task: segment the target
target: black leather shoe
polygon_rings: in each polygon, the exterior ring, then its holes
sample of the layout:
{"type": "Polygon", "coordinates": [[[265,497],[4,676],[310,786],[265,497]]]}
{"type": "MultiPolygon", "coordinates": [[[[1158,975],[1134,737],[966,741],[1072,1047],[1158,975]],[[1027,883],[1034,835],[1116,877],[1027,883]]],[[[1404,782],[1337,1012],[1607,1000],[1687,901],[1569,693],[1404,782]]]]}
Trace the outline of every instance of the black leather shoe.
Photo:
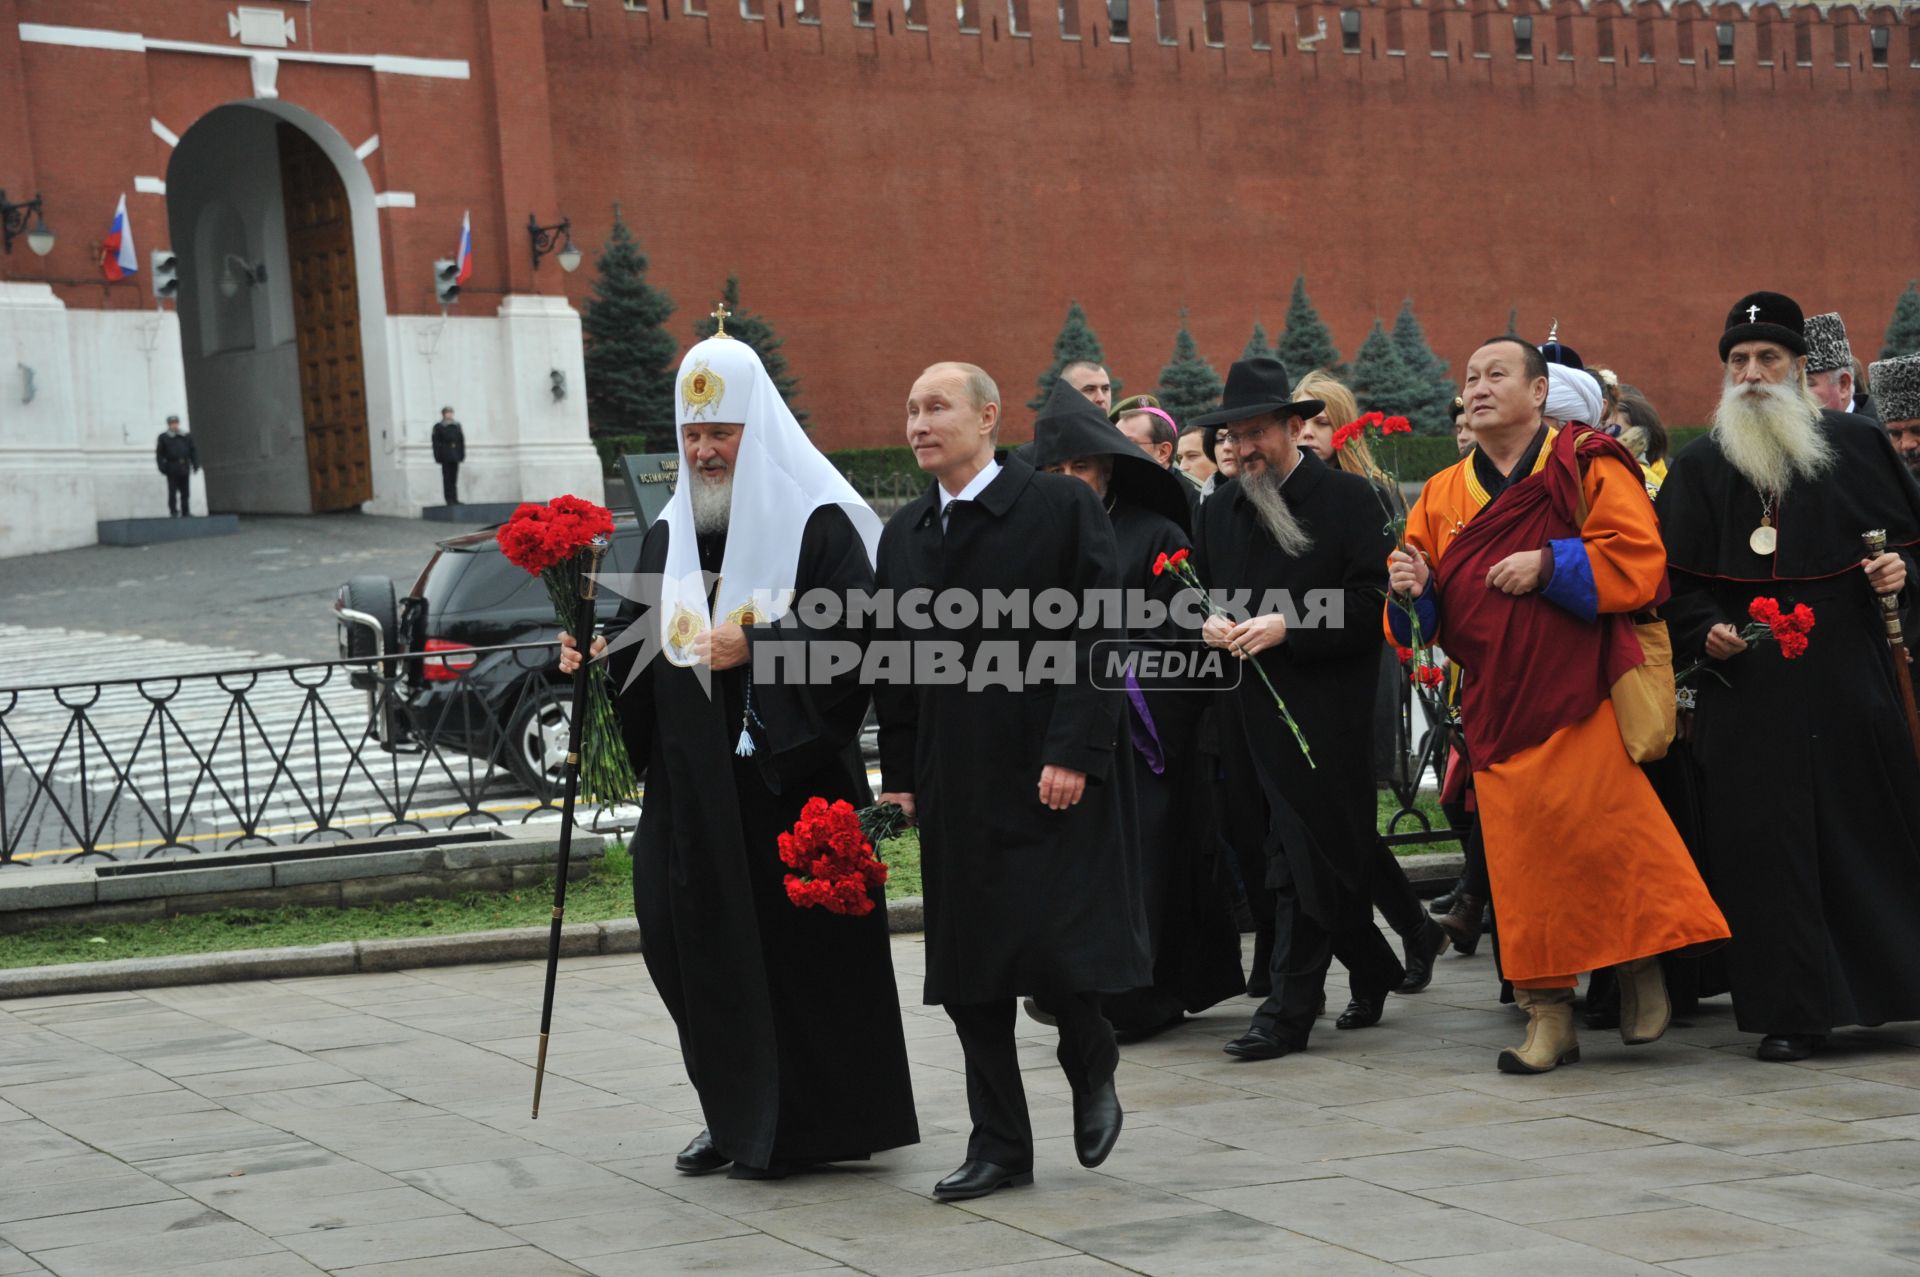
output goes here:
{"type": "Polygon", "coordinates": [[[1030,997],[1023,999],[1022,1005],[1025,1013],[1030,1019],[1049,1027],[1057,1027],[1057,1018],[1050,1013],[1041,1008],[1034,998],[1030,997]]]}
{"type": "Polygon", "coordinates": [[[933,1191],[935,1198],[945,1201],[962,1200],[983,1197],[1003,1187],[1029,1186],[1033,1180],[1032,1170],[1018,1171],[986,1161],[969,1160],[952,1173],[937,1183],[933,1191]]]}
{"type": "Polygon", "coordinates": [[[1824,1037],[1816,1035],[1770,1035],[1763,1038],[1758,1048],[1757,1055],[1760,1060],[1774,1062],[1792,1062],[1807,1059],[1824,1043],[1824,1037]]]}
{"type": "Polygon", "coordinates": [[[1406,976],[1396,991],[1401,994],[1417,994],[1422,992],[1432,983],[1434,962],[1450,943],[1449,933],[1431,918],[1423,920],[1423,925],[1419,932],[1403,941],[1406,976]]]}
{"type": "Polygon", "coordinates": [[[1273,1032],[1258,1025],[1249,1028],[1245,1035],[1227,1043],[1222,1048],[1225,1053],[1246,1060],[1266,1060],[1279,1058],[1298,1050],[1304,1049],[1304,1045],[1287,1042],[1273,1032]]]}
{"type": "Polygon", "coordinates": [[[1112,1079],[1108,1078],[1105,1082],[1092,1088],[1084,1095],[1076,1093],[1074,1099],[1075,1149],[1080,1163],[1087,1168],[1098,1167],[1107,1159],[1122,1132],[1123,1114],[1112,1079]]]}
{"type": "Polygon", "coordinates": [[[1335,1022],[1335,1028],[1343,1030],[1360,1029],[1377,1025],[1381,1020],[1385,1003],[1385,996],[1373,999],[1354,998],[1335,1022]]]}
{"type": "Polygon", "coordinates": [[[675,1158],[674,1166],[677,1171],[694,1176],[710,1174],[730,1166],[731,1160],[716,1148],[708,1131],[703,1129],[675,1158]]]}
{"type": "Polygon", "coordinates": [[[1434,898],[1428,905],[1428,910],[1431,914],[1440,915],[1450,912],[1452,908],[1459,889],[1459,880],[1455,886],[1443,894],[1434,898]]]}

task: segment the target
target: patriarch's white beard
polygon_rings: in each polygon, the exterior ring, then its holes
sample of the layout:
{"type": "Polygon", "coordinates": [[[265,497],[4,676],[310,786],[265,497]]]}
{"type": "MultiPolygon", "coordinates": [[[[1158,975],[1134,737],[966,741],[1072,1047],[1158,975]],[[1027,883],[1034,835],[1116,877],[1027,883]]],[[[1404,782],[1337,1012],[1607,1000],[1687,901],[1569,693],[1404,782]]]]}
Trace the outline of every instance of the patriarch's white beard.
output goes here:
{"type": "Polygon", "coordinates": [[[695,531],[701,535],[725,532],[729,525],[733,480],[730,472],[723,481],[710,481],[697,473],[692,476],[689,490],[692,506],[695,531]]]}

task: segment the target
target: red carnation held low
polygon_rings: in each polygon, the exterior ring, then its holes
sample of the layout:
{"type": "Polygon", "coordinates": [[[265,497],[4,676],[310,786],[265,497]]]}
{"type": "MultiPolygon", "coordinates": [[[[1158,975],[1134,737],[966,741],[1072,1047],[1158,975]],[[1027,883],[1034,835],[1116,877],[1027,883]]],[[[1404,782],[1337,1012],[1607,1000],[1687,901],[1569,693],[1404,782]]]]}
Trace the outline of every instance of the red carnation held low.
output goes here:
{"type": "Polygon", "coordinates": [[[790,869],[783,881],[788,898],[798,908],[822,907],[834,913],[859,917],[871,913],[875,906],[874,892],[883,886],[888,876],[887,866],[875,857],[873,848],[863,832],[857,811],[847,802],[815,797],[808,799],[792,831],[778,835],[777,842],[781,862],[790,869]]]}

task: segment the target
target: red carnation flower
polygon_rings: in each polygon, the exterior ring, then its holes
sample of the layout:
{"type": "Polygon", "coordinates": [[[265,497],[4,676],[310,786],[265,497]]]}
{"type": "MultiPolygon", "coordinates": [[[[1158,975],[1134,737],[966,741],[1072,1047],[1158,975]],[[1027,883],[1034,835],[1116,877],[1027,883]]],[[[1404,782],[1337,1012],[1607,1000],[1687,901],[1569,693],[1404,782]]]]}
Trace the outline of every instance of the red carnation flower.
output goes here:
{"type": "Polygon", "coordinates": [[[1396,644],[1394,647],[1395,654],[1400,663],[1407,664],[1413,660],[1414,654],[1412,648],[1401,646],[1396,644]]]}
{"type": "Polygon", "coordinates": [[[1168,557],[1168,567],[1177,569],[1190,558],[1190,548],[1181,548],[1168,557]]]}
{"type": "Polygon", "coordinates": [[[1439,666],[1431,665],[1424,665],[1414,670],[1414,679],[1419,686],[1429,689],[1438,688],[1443,682],[1445,677],[1444,672],[1439,666]]]}
{"type": "Polygon", "coordinates": [[[1392,416],[1386,418],[1382,424],[1382,434],[1411,433],[1412,428],[1408,419],[1403,416],[1392,416]]]}
{"type": "Polygon", "coordinates": [[[779,835],[776,842],[782,863],[793,871],[785,875],[784,886],[790,902],[801,908],[822,907],[830,912],[863,917],[875,908],[872,891],[886,883],[887,867],[876,859],[860,825],[858,813],[845,801],[828,802],[821,797],[808,799],[792,832],[779,835]]]}
{"type": "Polygon", "coordinates": [[[1170,563],[1169,555],[1165,552],[1161,552],[1153,564],[1152,571],[1155,576],[1162,575],[1167,569],[1170,563]]]}
{"type": "Polygon", "coordinates": [[[1781,614],[1777,600],[1767,597],[1757,597],[1751,601],[1748,609],[1750,617],[1754,620],[1772,626],[1779,621],[1781,614]]]}
{"type": "Polygon", "coordinates": [[[1815,614],[1811,607],[1803,603],[1795,606],[1791,614],[1792,622],[1796,629],[1803,634],[1808,633],[1815,625],[1815,614]]]}

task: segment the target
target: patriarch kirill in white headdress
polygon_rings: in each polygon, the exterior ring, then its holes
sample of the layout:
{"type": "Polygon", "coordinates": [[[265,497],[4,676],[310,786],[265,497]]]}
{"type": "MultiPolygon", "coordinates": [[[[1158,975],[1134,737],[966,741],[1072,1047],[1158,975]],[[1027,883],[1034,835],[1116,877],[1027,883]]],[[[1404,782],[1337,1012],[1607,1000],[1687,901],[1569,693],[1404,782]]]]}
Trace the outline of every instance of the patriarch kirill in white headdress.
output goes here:
{"type": "Polygon", "coordinates": [[[808,439],[751,346],[725,334],[723,311],[718,333],[687,351],[675,382],[676,429],[683,432],[689,425],[729,423],[741,426],[740,446],[730,475],[721,481],[702,476],[682,460],[673,496],[660,518],[668,525],[668,548],[658,616],[664,654],[677,666],[695,666],[693,639],[718,623],[756,624],[779,619],[792,606],[802,534],[815,510],[830,503],[842,506],[873,559],[882,522],[840,472],[808,439]],[[701,571],[697,534],[725,527],[727,538],[719,576],[710,582],[701,571]],[[703,483],[731,489],[729,498],[695,487],[703,483]]]}

